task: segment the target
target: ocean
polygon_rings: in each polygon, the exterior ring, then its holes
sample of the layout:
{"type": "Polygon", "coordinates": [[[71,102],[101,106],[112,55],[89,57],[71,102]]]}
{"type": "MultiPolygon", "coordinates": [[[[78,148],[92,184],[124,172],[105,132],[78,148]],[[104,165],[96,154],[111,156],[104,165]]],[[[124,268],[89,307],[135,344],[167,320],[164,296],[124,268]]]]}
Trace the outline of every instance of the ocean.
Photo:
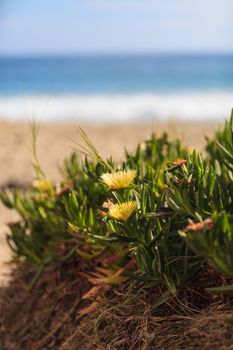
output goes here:
{"type": "Polygon", "coordinates": [[[0,118],[16,120],[64,121],[99,122],[135,122],[173,119],[196,120],[221,120],[227,118],[233,105],[233,54],[203,55],[164,55],[109,55],[66,57],[8,57],[0,58],[0,118]]]}

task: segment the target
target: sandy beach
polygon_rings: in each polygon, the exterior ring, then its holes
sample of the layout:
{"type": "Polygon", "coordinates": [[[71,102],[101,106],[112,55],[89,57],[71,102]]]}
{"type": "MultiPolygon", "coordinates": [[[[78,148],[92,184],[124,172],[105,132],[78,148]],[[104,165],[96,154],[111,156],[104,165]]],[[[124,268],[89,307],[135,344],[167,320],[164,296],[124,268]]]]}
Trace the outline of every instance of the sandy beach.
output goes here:
{"type": "MultiPolygon", "coordinates": [[[[124,149],[133,150],[138,143],[148,138],[153,131],[159,134],[166,130],[172,138],[180,137],[184,144],[191,148],[204,149],[205,141],[205,136],[211,136],[215,127],[214,123],[194,123],[196,122],[182,123],[172,121],[166,124],[150,123],[146,124],[96,125],[81,125],[95,145],[103,157],[113,156],[116,160],[122,158],[124,153],[124,149]]],[[[33,180],[33,171],[31,165],[32,158],[31,147],[31,133],[29,123],[19,123],[0,120],[0,159],[1,163],[0,182],[0,187],[4,187],[12,183],[22,185],[26,185],[33,180]]],[[[59,177],[58,165],[62,163],[63,159],[70,154],[74,145],[74,141],[81,142],[80,137],[77,132],[74,125],[68,124],[40,124],[37,142],[38,153],[41,164],[46,174],[57,181],[59,177]]],[[[4,276],[8,272],[10,267],[6,263],[10,258],[10,252],[5,241],[5,234],[7,231],[6,223],[17,219],[16,215],[5,208],[0,203],[0,280],[2,284],[5,279],[4,276]]]]}

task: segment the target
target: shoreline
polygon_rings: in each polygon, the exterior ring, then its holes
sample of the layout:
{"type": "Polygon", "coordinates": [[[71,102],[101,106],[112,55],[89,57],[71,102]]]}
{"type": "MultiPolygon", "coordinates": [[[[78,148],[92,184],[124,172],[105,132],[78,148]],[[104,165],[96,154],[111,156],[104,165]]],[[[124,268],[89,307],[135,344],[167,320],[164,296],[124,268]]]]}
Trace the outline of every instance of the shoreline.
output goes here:
{"type": "Polygon", "coordinates": [[[152,122],[156,119],[158,122],[169,121],[170,118],[179,120],[180,122],[188,120],[192,123],[195,120],[221,121],[223,118],[227,118],[232,107],[233,89],[223,91],[213,90],[166,92],[155,92],[103,93],[72,93],[48,94],[50,93],[34,94],[0,95],[0,117],[4,117],[13,121],[17,121],[28,119],[33,119],[39,121],[66,122],[64,121],[83,123],[96,123],[101,124],[106,123],[139,123],[142,121],[152,122]]]}

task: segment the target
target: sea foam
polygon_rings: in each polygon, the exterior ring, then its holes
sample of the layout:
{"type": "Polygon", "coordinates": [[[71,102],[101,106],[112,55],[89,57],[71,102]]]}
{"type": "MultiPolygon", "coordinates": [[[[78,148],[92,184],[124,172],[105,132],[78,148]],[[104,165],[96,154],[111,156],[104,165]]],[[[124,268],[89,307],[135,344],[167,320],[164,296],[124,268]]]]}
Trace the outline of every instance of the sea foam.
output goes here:
{"type": "Polygon", "coordinates": [[[195,120],[199,121],[210,120],[220,120],[228,117],[233,106],[233,90],[226,92],[215,92],[167,94],[134,94],[76,95],[58,95],[10,96],[0,97],[0,117],[6,119],[21,121],[31,119],[41,121],[64,122],[85,122],[90,123],[115,122],[130,122],[151,121],[155,120],[164,121],[172,118],[182,120],[195,120]]]}

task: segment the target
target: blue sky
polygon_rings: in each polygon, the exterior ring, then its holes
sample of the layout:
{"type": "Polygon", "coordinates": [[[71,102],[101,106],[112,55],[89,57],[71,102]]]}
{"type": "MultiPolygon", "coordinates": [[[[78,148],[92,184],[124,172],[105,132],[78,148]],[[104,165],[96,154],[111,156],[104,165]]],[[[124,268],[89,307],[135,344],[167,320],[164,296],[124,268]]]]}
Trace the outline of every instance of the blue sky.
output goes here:
{"type": "Polygon", "coordinates": [[[68,54],[96,52],[100,53],[129,52],[175,52],[212,51],[216,52],[233,51],[233,22],[231,18],[233,11],[233,0],[0,0],[0,55],[18,54],[22,55],[29,54],[68,54]]]}

